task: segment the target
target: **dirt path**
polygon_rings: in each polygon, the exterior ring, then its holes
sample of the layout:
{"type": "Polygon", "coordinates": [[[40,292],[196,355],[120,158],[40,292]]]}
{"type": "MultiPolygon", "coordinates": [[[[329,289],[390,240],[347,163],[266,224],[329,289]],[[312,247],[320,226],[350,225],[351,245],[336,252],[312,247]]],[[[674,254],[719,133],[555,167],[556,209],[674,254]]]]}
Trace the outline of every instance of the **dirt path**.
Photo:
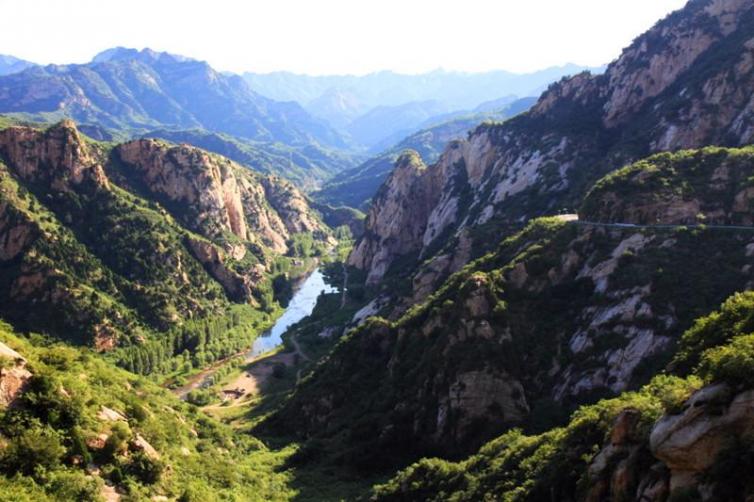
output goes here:
{"type": "Polygon", "coordinates": [[[223,399],[223,403],[204,407],[205,410],[219,409],[237,406],[241,405],[247,399],[259,394],[266,383],[273,375],[275,366],[279,364],[283,364],[287,367],[292,367],[295,363],[296,353],[284,353],[280,352],[267,357],[254,360],[245,368],[241,374],[232,381],[224,386],[220,392],[223,399]]]}
{"type": "MultiPolygon", "coordinates": [[[[297,364],[298,360],[311,361],[310,357],[303,352],[295,335],[291,335],[290,341],[294,348],[293,352],[281,352],[268,356],[250,360],[248,365],[240,375],[221,389],[223,403],[204,407],[205,410],[219,409],[242,405],[245,400],[259,394],[267,382],[273,375],[275,366],[282,363],[287,367],[292,367],[297,364]]],[[[297,372],[297,383],[301,377],[301,368],[297,372]]]]}

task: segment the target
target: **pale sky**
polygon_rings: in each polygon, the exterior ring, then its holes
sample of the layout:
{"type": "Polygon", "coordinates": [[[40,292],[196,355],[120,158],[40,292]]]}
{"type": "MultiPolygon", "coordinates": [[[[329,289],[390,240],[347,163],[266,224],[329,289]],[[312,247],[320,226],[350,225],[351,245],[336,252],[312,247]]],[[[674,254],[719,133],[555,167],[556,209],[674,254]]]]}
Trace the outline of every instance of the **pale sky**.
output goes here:
{"type": "Polygon", "coordinates": [[[384,69],[407,73],[419,73],[436,69],[478,71],[497,69],[525,72],[570,62],[593,66],[608,63],[619,55],[622,48],[668,13],[685,5],[685,0],[209,0],[0,0],[0,54],[9,54],[40,63],[84,63],[100,51],[115,46],[148,47],[205,60],[218,70],[267,72],[281,70],[313,74],[351,73],[361,74],[384,69]]]}

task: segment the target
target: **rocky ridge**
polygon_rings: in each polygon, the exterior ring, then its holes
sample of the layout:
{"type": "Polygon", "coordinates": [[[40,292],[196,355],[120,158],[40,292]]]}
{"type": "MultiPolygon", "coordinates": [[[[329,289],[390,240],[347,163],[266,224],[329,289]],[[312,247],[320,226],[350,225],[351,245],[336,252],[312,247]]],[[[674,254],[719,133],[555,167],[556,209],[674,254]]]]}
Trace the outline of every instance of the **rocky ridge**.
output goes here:
{"type": "MultiPolygon", "coordinates": [[[[437,163],[427,169],[437,171],[437,178],[422,175],[406,182],[442,184],[442,195],[435,200],[415,199],[401,200],[406,212],[418,215],[412,224],[424,230],[419,253],[424,263],[415,280],[426,287],[429,281],[435,287],[453,271],[453,247],[464,229],[483,229],[473,248],[487,250],[485,232],[510,233],[515,226],[532,217],[574,207],[592,183],[612,169],[658,151],[697,148],[711,144],[738,146],[752,142],[754,109],[748,92],[754,75],[752,64],[754,41],[750,36],[754,13],[750,2],[739,0],[694,0],[640,37],[601,76],[582,74],[552,85],[530,112],[500,125],[482,125],[466,140],[452,143],[437,163]],[[448,256],[433,264],[431,258],[437,254],[448,256]],[[428,202],[435,203],[426,217],[424,207],[428,202]]],[[[385,204],[391,197],[383,193],[370,208],[367,229],[350,262],[364,268],[375,283],[403,249],[415,249],[418,239],[411,237],[406,243],[395,242],[390,229],[393,203],[385,204]],[[369,269],[376,256],[377,267],[369,269]]],[[[433,193],[426,186],[423,193],[433,193]]]]}

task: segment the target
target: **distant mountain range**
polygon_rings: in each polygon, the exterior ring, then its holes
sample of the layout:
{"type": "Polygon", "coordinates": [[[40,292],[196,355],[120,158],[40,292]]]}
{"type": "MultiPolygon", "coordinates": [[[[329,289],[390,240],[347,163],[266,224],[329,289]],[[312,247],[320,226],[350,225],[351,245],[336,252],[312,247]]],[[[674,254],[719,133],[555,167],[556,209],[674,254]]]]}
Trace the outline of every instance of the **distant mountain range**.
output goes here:
{"type": "Polygon", "coordinates": [[[89,63],[81,65],[61,65],[33,66],[20,72],[0,77],[0,113],[21,113],[36,119],[70,117],[80,122],[97,124],[109,128],[143,130],[165,127],[184,129],[201,128],[259,141],[279,141],[289,144],[308,144],[313,142],[326,146],[345,148],[348,143],[323,121],[314,118],[296,103],[275,101],[253,92],[241,77],[218,73],[205,62],[146,49],[142,50],[115,48],[100,53],[89,63]]]}
{"type": "MultiPolygon", "coordinates": [[[[299,186],[313,191],[338,172],[353,168],[367,157],[393,153],[393,146],[421,131],[461,118],[465,121],[512,116],[518,111],[505,109],[519,97],[537,94],[542,88],[565,75],[584,71],[584,67],[569,65],[521,75],[500,71],[479,74],[437,71],[421,75],[401,75],[387,71],[363,76],[305,76],[282,72],[263,75],[248,73],[243,76],[218,72],[203,61],[164,52],[118,47],[101,51],[88,64],[39,65],[10,56],[0,56],[0,114],[31,122],[53,122],[69,117],[79,122],[81,131],[95,139],[109,141],[143,137],[154,137],[193,144],[230,157],[260,172],[278,174],[296,182],[299,186]]],[[[382,169],[368,176],[379,181],[365,191],[368,199],[387,173],[382,169]]],[[[359,206],[366,200],[347,196],[359,206]]]]}
{"type": "Polygon", "coordinates": [[[13,56],[5,55],[0,54],[0,76],[19,72],[25,69],[35,65],[34,63],[17,58],[13,56]]]}
{"type": "Polygon", "coordinates": [[[405,75],[387,71],[360,76],[312,76],[281,72],[264,74],[244,73],[244,78],[255,91],[272,99],[298,102],[314,116],[324,119],[334,127],[349,135],[354,142],[376,152],[387,144],[391,144],[431,123],[438,123],[440,116],[453,113],[457,115],[477,111],[498,111],[518,97],[537,96],[551,83],[565,76],[588,70],[598,73],[604,68],[589,68],[573,64],[569,64],[526,74],[517,74],[505,71],[478,73],[451,72],[440,70],[418,75],[405,75]],[[483,102],[488,107],[483,110],[477,109],[483,102]]]}

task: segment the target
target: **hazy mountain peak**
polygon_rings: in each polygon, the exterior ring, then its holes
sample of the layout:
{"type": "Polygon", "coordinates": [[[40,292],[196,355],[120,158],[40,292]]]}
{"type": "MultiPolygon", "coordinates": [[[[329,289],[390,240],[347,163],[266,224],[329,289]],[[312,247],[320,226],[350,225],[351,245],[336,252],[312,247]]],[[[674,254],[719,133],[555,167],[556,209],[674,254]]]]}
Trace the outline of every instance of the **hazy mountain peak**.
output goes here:
{"type": "Polygon", "coordinates": [[[25,70],[25,69],[35,65],[35,63],[17,58],[13,56],[0,54],[0,75],[5,75],[19,72],[25,70]]]}
{"type": "Polygon", "coordinates": [[[173,54],[166,52],[156,51],[150,48],[145,48],[141,50],[124,47],[114,47],[100,52],[92,59],[91,63],[98,63],[120,61],[137,60],[141,61],[152,62],[164,59],[168,59],[179,62],[197,61],[192,58],[180,55],[173,54]]]}

